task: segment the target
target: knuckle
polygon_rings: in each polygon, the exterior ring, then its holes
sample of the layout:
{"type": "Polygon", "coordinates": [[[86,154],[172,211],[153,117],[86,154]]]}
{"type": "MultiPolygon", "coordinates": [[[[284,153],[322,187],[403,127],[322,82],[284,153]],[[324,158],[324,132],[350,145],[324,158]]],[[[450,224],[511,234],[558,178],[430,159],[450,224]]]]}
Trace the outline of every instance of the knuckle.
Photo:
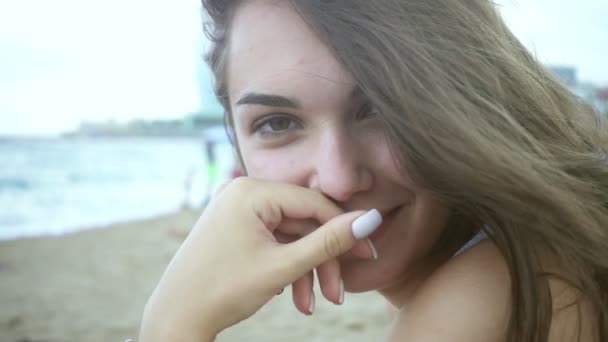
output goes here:
{"type": "Polygon", "coordinates": [[[242,190],[246,190],[251,189],[252,183],[251,179],[247,177],[238,177],[230,182],[229,187],[234,188],[242,190]]]}
{"type": "Polygon", "coordinates": [[[259,218],[264,222],[267,227],[273,230],[281,223],[282,219],[282,211],[279,205],[273,201],[267,198],[263,198],[254,204],[254,211],[257,213],[259,218]]]}
{"type": "Polygon", "coordinates": [[[256,184],[255,181],[247,177],[240,177],[231,181],[226,187],[224,191],[229,193],[236,198],[240,198],[243,202],[247,202],[247,200],[255,196],[255,188],[256,184]]]}
{"type": "Polygon", "coordinates": [[[216,197],[227,188],[230,183],[231,182],[227,181],[222,183],[214,190],[213,197],[216,197]]]}
{"type": "Polygon", "coordinates": [[[331,258],[336,257],[340,255],[342,250],[342,244],[336,232],[329,230],[324,236],[324,242],[323,244],[324,248],[324,252],[327,257],[331,258]]]}

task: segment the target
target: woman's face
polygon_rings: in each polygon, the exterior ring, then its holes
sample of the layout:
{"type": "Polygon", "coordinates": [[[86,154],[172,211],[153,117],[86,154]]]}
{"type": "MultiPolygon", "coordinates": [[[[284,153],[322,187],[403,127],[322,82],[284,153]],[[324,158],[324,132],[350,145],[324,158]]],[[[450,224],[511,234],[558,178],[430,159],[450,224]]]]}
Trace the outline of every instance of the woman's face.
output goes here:
{"type": "Polygon", "coordinates": [[[287,2],[258,0],[243,2],[233,19],[228,60],[228,89],[236,136],[248,175],[257,178],[291,183],[320,191],[346,211],[376,208],[385,216],[383,226],[371,237],[379,254],[379,260],[365,260],[350,254],[344,255],[340,260],[345,287],[347,291],[363,291],[390,287],[403,280],[409,271],[422,263],[445,226],[448,210],[438,203],[429,193],[413,184],[409,177],[399,171],[389,148],[376,113],[368,105],[348,71],[341,66],[328,49],[312,32],[287,2]]]}

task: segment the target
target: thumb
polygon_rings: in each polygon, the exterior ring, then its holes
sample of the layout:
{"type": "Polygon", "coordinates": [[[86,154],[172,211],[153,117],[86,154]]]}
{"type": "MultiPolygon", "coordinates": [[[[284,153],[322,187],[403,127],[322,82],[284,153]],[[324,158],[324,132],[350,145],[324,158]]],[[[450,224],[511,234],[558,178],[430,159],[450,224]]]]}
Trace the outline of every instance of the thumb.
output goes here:
{"type": "Polygon", "coordinates": [[[361,211],[346,213],[335,217],[324,224],[313,232],[302,238],[289,244],[283,246],[282,251],[283,260],[288,263],[288,272],[293,274],[285,274],[290,278],[296,279],[302,274],[314,268],[328,260],[337,257],[351,249],[358,240],[364,239],[371,234],[379,227],[382,222],[382,216],[375,208],[366,212],[361,211]]]}

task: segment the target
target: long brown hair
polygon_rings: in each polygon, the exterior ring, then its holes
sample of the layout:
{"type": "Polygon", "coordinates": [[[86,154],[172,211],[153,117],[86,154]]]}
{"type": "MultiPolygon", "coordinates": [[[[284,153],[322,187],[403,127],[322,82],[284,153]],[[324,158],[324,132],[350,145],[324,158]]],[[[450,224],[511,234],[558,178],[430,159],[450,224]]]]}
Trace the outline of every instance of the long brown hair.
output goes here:
{"type": "MultiPolygon", "coordinates": [[[[333,0],[290,0],[291,5],[333,51],[337,59],[350,71],[360,88],[381,113],[396,157],[405,169],[458,213],[454,217],[484,225],[487,233],[502,252],[511,272],[512,306],[507,341],[546,341],[554,312],[548,280],[552,277],[559,278],[577,290],[597,315],[597,336],[603,341],[608,339],[608,161],[607,157],[608,137],[595,112],[554,78],[522,45],[507,28],[489,0],[454,1],[450,0],[333,0]],[[546,258],[560,267],[547,269],[546,258]]],[[[230,20],[240,0],[203,0],[203,4],[213,21],[206,31],[213,43],[207,58],[216,78],[216,93],[225,110],[228,127],[232,127],[225,68],[230,20]]],[[[449,227],[459,227],[458,222],[451,222],[449,227]]]]}

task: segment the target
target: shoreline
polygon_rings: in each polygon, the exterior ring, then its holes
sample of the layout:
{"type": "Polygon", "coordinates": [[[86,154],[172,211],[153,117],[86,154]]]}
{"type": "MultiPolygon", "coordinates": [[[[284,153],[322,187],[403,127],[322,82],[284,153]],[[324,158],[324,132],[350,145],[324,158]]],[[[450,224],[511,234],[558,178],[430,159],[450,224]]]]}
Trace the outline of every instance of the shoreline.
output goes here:
{"type": "MultiPolygon", "coordinates": [[[[141,316],[145,303],[186,233],[190,230],[200,214],[198,210],[186,210],[151,218],[118,223],[57,236],[32,237],[0,241],[0,341],[53,341],[124,341],[127,337],[136,340],[141,316]]],[[[301,315],[292,305],[288,288],[284,294],[275,298],[250,319],[226,330],[218,336],[217,341],[282,341],[289,339],[296,341],[327,341],[346,340],[358,342],[383,339],[388,324],[384,301],[375,293],[347,294],[344,305],[336,306],[320,298],[315,315],[308,317],[301,315]]]]}

